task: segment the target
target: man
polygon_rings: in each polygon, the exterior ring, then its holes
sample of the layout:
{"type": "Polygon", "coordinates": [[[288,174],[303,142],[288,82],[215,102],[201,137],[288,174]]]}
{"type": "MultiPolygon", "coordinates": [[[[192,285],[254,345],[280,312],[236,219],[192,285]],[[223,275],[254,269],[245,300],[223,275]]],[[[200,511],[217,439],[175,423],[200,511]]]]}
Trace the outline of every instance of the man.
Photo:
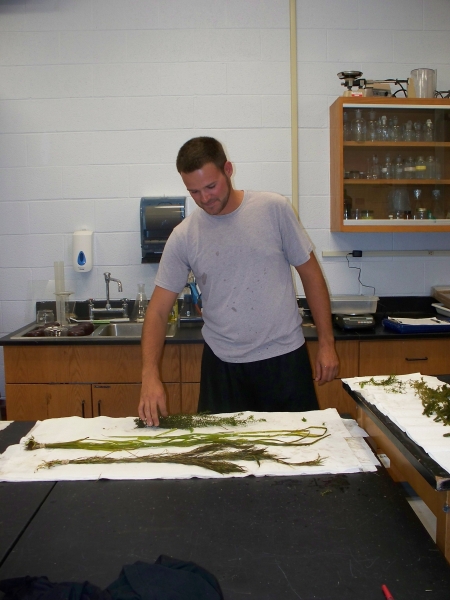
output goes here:
{"type": "Polygon", "coordinates": [[[294,266],[299,274],[317,329],[319,344],[315,367],[315,379],[319,385],[334,379],[338,369],[338,359],[334,347],[329,296],[321,270],[312,252],[312,246],[287,199],[277,194],[236,190],[231,183],[233,169],[219,141],[208,137],[192,138],[181,147],[177,159],[177,168],[188,191],[199,208],[174,229],[166,244],[156,278],[154,291],[146,312],[142,340],[143,371],[139,416],[149,425],[159,425],[159,414],[166,416],[166,402],[158,367],[164,343],[168,315],[178,295],[185,285],[189,271],[193,271],[202,293],[204,349],[202,363],[199,409],[214,413],[246,410],[263,411],[301,411],[318,409],[311,370],[297,307],[290,266],[294,266]]]}

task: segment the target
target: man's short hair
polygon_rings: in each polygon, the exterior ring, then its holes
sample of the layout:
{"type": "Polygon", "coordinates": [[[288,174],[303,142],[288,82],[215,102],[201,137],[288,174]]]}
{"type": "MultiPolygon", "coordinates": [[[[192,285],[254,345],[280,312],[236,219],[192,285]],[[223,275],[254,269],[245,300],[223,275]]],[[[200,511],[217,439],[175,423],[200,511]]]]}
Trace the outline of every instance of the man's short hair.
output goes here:
{"type": "Polygon", "coordinates": [[[176,166],[179,173],[190,173],[202,168],[206,163],[212,163],[224,173],[224,166],[227,161],[225,152],[221,143],[212,137],[203,136],[190,139],[179,150],[176,162],[176,166]]]}

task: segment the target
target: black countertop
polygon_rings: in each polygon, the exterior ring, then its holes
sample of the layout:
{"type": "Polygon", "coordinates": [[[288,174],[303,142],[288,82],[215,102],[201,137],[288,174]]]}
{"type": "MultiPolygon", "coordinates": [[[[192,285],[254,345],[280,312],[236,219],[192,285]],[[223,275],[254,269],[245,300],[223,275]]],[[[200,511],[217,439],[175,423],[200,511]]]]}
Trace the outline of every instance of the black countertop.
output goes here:
{"type": "MultiPolygon", "coordinates": [[[[450,333],[424,333],[404,334],[383,328],[382,320],[389,316],[413,318],[420,318],[433,316],[437,314],[432,304],[437,301],[431,297],[409,296],[407,297],[381,297],[378,304],[374,328],[357,330],[342,330],[336,327],[333,328],[336,341],[347,340],[367,341],[372,340],[388,340],[414,338],[433,339],[450,338],[450,333]]],[[[0,346],[21,345],[31,346],[60,344],[65,345],[140,345],[140,338],[106,337],[94,337],[90,336],[78,337],[50,338],[46,337],[13,339],[21,331],[32,324],[31,323],[24,327],[0,339],[0,346]]],[[[167,344],[204,343],[200,326],[179,327],[174,337],[165,339],[167,344]]],[[[299,305],[305,309],[305,316],[303,320],[303,332],[306,341],[317,341],[317,331],[309,314],[310,312],[306,300],[298,299],[299,305]]],[[[78,303],[76,309],[84,309],[84,303],[78,303]]],[[[40,303],[38,308],[45,307],[52,303],[40,303]]]]}

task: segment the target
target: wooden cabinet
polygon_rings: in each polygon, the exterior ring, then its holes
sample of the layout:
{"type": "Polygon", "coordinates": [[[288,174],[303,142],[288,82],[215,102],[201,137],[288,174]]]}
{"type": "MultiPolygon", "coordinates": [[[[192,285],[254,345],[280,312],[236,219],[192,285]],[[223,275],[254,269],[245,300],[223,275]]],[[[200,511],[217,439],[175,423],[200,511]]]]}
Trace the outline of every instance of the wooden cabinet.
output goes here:
{"type": "Polygon", "coordinates": [[[330,184],[331,230],[348,232],[437,231],[450,231],[450,101],[445,99],[365,98],[339,97],[330,108],[330,184]],[[366,130],[363,141],[355,141],[359,137],[351,130],[358,116],[362,117],[366,130]],[[387,136],[378,128],[372,142],[369,127],[372,121],[378,122],[383,116],[386,120],[387,136]],[[427,122],[431,122],[432,130],[431,136],[426,133],[427,122]]]}
{"type": "MultiPolygon", "coordinates": [[[[349,414],[356,418],[356,404],[344,390],[340,378],[348,378],[358,376],[359,350],[359,341],[336,341],[336,349],[340,362],[338,376],[335,380],[320,386],[315,383],[316,394],[321,409],[332,408],[336,408],[340,414],[344,413],[349,414]]],[[[318,342],[308,342],[307,346],[313,371],[318,348],[318,342]]]]}
{"type": "MultiPolygon", "coordinates": [[[[11,420],[33,420],[76,415],[87,417],[102,415],[118,417],[137,415],[141,384],[141,350],[139,345],[65,346],[6,346],[4,350],[7,418],[11,420]]],[[[160,367],[162,381],[167,395],[169,413],[196,412],[198,401],[202,344],[165,344],[160,367]]]]}
{"type": "MultiPolygon", "coordinates": [[[[81,346],[18,346],[4,346],[7,419],[12,420],[33,420],[76,415],[86,417],[103,415],[117,417],[136,416],[141,386],[141,353],[139,345],[81,346]]],[[[373,340],[369,341],[337,340],[336,349],[341,363],[337,379],[316,389],[320,409],[335,407],[339,412],[356,416],[356,405],[342,387],[341,379],[362,376],[401,374],[416,372],[435,375],[449,372],[450,337],[437,339],[373,340]]],[[[203,344],[165,344],[161,365],[161,373],[168,400],[169,414],[197,412],[203,344]]],[[[307,346],[313,370],[319,342],[308,341],[307,346]]]]}
{"type": "Polygon", "coordinates": [[[181,346],[181,394],[182,412],[186,414],[193,414],[197,412],[200,389],[201,362],[203,351],[203,344],[187,344],[181,346]]]}
{"type": "Polygon", "coordinates": [[[379,340],[360,342],[359,372],[360,376],[373,375],[404,374],[418,372],[431,375],[445,374],[449,372],[450,362],[449,356],[450,352],[450,338],[441,339],[412,339],[385,341],[379,340]]]}
{"type": "MultiPolygon", "coordinates": [[[[141,383],[127,383],[123,384],[92,384],[92,399],[93,417],[103,415],[114,417],[137,416],[137,409],[139,401],[141,389],[141,383]]],[[[181,406],[180,383],[163,383],[167,399],[169,414],[176,414],[181,412],[181,406]]]]}
{"type": "Polygon", "coordinates": [[[91,385],[86,384],[6,384],[7,398],[12,400],[7,406],[7,420],[30,421],[71,416],[92,417],[91,385]]]}

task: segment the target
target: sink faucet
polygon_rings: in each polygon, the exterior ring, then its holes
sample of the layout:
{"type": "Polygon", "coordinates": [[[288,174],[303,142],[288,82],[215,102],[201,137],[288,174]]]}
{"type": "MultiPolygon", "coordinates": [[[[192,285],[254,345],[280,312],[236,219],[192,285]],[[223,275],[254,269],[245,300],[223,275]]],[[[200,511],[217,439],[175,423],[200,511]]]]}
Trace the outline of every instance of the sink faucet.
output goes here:
{"type": "Polygon", "coordinates": [[[109,285],[112,280],[118,284],[118,291],[122,293],[122,284],[120,280],[111,277],[110,272],[105,272],[104,275],[106,286],[106,304],[104,308],[94,308],[94,303],[93,299],[89,299],[89,316],[92,321],[94,313],[99,312],[106,312],[104,311],[122,313],[124,317],[128,317],[128,301],[126,298],[122,299],[122,308],[112,308],[110,302],[110,292],[109,285]]]}
{"type": "Polygon", "coordinates": [[[110,292],[109,287],[110,281],[115,281],[118,285],[118,291],[122,293],[122,284],[120,280],[111,277],[111,275],[109,272],[105,272],[104,275],[105,280],[106,284],[106,310],[111,310],[110,299],[110,292]]]}

